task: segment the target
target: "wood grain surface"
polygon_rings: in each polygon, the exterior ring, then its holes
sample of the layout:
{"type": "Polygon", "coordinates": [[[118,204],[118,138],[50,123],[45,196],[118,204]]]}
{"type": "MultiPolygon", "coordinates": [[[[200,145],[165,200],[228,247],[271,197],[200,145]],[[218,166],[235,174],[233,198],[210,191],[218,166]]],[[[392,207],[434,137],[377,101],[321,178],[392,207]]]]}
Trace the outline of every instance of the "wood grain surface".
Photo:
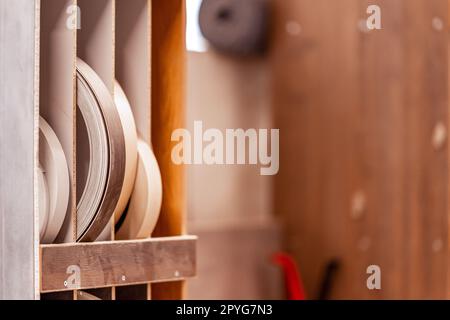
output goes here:
{"type": "Polygon", "coordinates": [[[63,284],[71,276],[67,272],[69,266],[78,266],[80,270],[80,282],[76,289],[90,289],[114,286],[131,285],[165,281],[178,281],[195,275],[196,261],[195,247],[196,243],[196,237],[190,236],[182,236],[178,237],[156,238],[146,240],[84,243],[55,245],[41,245],[40,249],[41,267],[41,292],[65,291],[69,289],[63,284]]]}
{"type": "Polygon", "coordinates": [[[403,298],[444,298],[448,297],[448,171],[448,143],[446,137],[448,126],[448,0],[419,0],[375,1],[382,9],[382,30],[367,31],[362,28],[368,16],[365,9],[373,2],[358,0],[274,0],[273,4],[274,16],[273,44],[270,57],[273,77],[274,109],[276,124],[281,130],[280,172],[276,181],[275,207],[287,227],[285,238],[288,248],[297,258],[310,297],[316,298],[325,266],[333,259],[339,259],[340,265],[331,287],[330,298],[361,298],[380,299],[403,298]],[[371,265],[380,265],[382,273],[382,290],[369,291],[366,285],[366,268],[371,265]]]}
{"type": "Polygon", "coordinates": [[[37,139],[38,107],[38,79],[36,75],[39,58],[39,53],[35,51],[36,31],[39,33],[37,12],[34,3],[27,0],[8,0],[0,2],[0,156],[0,299],[34,299],[38,296],[36,275],[38,271],[35,265],[39,233],[35,225],[38,210],[34,203],[34,179],[37,155],[35,147],[37,139]]]}
{"type": "MultiPolygon", "coordinates": [[[[163,198],[161,214],[153,236],[159,237],[180,235],[185,232],[185,210],[186,204],[184,170],[182,166],[176,166],[171,159],[171,152],[173,145],[171,138],[173,130],[184,127],[185,82],[185,8],[184,0],[157,0],[152,2],[152,140],[154,149],[161,171],[163,183],[163,198]]],[[[184,286],[183,282],[152,285],[152,299],[181,299],[184,295],[184,286]]]]}

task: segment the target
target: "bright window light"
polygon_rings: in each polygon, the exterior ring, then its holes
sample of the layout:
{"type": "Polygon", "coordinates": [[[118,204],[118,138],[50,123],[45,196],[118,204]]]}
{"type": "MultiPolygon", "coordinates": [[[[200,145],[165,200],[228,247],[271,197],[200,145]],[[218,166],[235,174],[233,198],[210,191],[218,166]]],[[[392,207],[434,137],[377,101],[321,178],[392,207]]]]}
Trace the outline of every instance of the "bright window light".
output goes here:
{"type": "Polygon", "coordinates": [[[187,50],[195,52],[207,52],[207,42],[202,35],[200,29],[198,20],[199,12],[200,7],[202,0],[186,0],[187,18],[186,42],[187,50]]]}

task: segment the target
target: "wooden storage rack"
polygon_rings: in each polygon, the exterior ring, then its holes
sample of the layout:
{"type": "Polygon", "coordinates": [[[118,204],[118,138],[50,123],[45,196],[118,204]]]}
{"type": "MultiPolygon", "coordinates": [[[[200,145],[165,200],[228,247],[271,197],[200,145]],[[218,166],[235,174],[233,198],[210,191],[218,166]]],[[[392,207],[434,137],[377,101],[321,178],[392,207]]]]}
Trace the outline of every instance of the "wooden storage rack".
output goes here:
{"type": "Polygon", "coordinates": [[[104,299],[182,299],[184,295],[184,280],[195,275],[196,263],[196,237],[185,235],[184,221],[185,205],[184,169],[171,162],[171,132],[184,125],[185,13],[185,0],[34,0],[34,7],[29,0],[8,0],[0,2],[0,71],[0,99],[1,103],[0,132],[0,176],[0,299],[78,299],[77,290],[84,290],[104,299]],[[163,201],[161,215],[152,238],[143,240],[114,241],[114,227],[111,222],[111,242],[75,243],[74,239],[58,238],[57,244],[39,245],[36,169],[38,156],[38,126],[40,113],[49,122],[61,140],[69,165],[72,187],[69,221],[64,225],[72,230],[68,234],[76,234],[76,145],[76,56],[86,61],[99,75],[114,95],[113,82],[117,78],[130,100],[140,137],[152,144],[160,166],[163,182],[163,201]],[[68,289],[64,282],[68,276],[67,269],[70,265],[79,265],[81,273],[80,286],[68,289]],[[68,20],[74,12],[80,17],[81,29],[73,30],[67,27],[68,20]]]}

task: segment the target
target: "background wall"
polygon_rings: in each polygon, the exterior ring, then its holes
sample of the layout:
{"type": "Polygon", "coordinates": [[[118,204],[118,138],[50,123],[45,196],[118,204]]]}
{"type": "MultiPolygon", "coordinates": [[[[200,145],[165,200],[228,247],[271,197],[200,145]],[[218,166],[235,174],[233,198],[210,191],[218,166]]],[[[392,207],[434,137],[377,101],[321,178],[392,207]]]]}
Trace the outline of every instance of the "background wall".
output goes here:
{"type": "Polygon", "coordinates": [[[448,143],[447,139],[448,107],[448,0],[379,0],[375,1],[353,0],[272,0],[274,19],[270,61],[275,125],[281,129],[281,164],[274,188],[276,211],[285,223],[284,244],[298,259],[309,294],[316,297],[325,265],[335,257],[341,262],[332,284],[330,298],[448,298],[448,143]],[[369,31],[364,28],[367,6],[377,3],[382,9],[382,30],[369,31]],[[366,268],[373,264],[381,266],[382,291],[369,291],[366,286],[366,268]]]}
{"type": "Polygon", "coordinates": [[[230,128],[280,128],[280,173],[273,179],[259,176],[255,167],[188,167],[190,231],[200,235],[199,256],[199,279],[191,283],[191,297],[238,298],[266,297],[281,290],[270,289],[265,279],[276,279],[274,268],[261,272],[256,271],[264,264],[261,259],[277,249],[285,249],[294,255],[299,265],[309,298],[318,298],[327,265],[337,261],[337,269],[331,279],[327,297],[333,299],[388,299],[449,298],[449,213],[448,92],[448,48],[449,0],[271,0],[272,31],[269,54],[259,60],[238,60],[224,57],[212,52],[189,55],[188,88],[188,124],[192,127],[193,120],[204,120],[205,127],[230,128]],[[381,7],[382,30],[369,31],[366,26],[367,8],[374,4],[381,7]],[[371,265],[381,266],[382,289],[372,291],[367,288],[367,268],[371,265]],[[273,225],[273,216],[282,222],[282,231],[273,225]]]}
{"type": "MultiPolygon", "coordinates": [[[[279,228],[273,219],[272,192],[273,178],[259,175],[259,166],[188,166],[188,228],[190,233],[199,235],[198,262],[198,278],[189,282],[189,297],[207,299],[274,299],[283,297],[279,270],[273,266],[270,260],[271,255],[281,247],[279,228]]],[[[231,59],[210,51],[205,53],[188,53],[188,78],[187,127],[192,133],[194,120],[202,120],[204,129],[215,128],[222,130],[240,128],[272,128],[269,69],[266,59],[244,60],[231,59]]]]}

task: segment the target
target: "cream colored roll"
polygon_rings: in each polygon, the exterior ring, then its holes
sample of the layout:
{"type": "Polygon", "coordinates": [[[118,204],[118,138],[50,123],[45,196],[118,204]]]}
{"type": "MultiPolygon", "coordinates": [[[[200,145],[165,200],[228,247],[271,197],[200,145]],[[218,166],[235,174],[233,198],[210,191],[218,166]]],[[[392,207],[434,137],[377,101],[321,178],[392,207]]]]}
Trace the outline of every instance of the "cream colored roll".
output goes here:
{"type": "MultiPolygon", "coordinates": [[[[114,223],[116,224],[120,219],[126,208],[133,190],[136,176],[137,165],[138,161],[137,146],[138,139],[136,126],[130,104],[122,88],[119,83],[115,80],[114,95],[114,100],[119,113],[120,119],[122,125],[125,142],[125,150],[126,156],[124,182],[117,205],[114,211],[114,223]]],[[[111,239],[111,226],[108,224],[96,240],[99,241],[107,241],[111,239]]]]}
{"type": "Polygon", "coordinates": [[[159,167],[156,158],[149,145],[142,140],[138,140],[138,165],[136,178],[132,195],[129,204],[128,209],[116,233],[116,239],[120,240],[135,239],[141,239],[150,237],[156,225],[160,212],[162,200],[162,182],[159,167]]]}
{"type": "Polygon", "coordinates": [[[124,181],[125,169],[125,140],[118,110],[108,90],[95,71],[80,59],[77,59],[77,104],[84,118],[88,134],[90,159],[85,188],[82,197],[77,205],[77,241],[94,241],[104,229],[110,220],[117,206],[124,181]],[[106,146],[102,136],[103,128],[106,129],[107,141],[106,146]],[[92,158],[101,153],[101,159],[97,161],[92,158]],[[92,128],[90,122],[92,116],[96,120],[92,128]],[[89,109],[96,110],[94,115],[89,115],[89,109]],[[95,165],[102,171],[100,175],[96,169],[95,165]],[[90,135],[96,132],[100,135],[90,135]],[[104,185],[103,179],[107,179],[104,185]],[[100,137],[99,141],[94,139],[100,137]],[[91,176],[96,178],[90,180],[91,176]]]}
{"type": "Polygon", "coordinates": [[[123,90],[117,81],[115,81],[114,94],[115,103],[119,113],[120,119],[122,125],[125,142],[126,159],[124,181],[123,185],[117,205],[114,211],[114,223],[117,223],[126,208],[133,190],[136,174],[138,160],[137,145],[138,142],[136,126],[130,104],[123,90]]]}
{"type": "Polygon", "coordinates": [[[39,203],[39,219],[40,235],[40,239],[42,240],[47,227],[48,221],[49,194],[47,182],[42,168],[40,165],[37,173],[38,177],[39,203]]]}
{"type": "MultiPolygon", "coordinates": [[[[63,149],[55,133],[46,121],[41,116],[40,121],[39,152],[39,160],[43,168],[45,175],[45,181],[47,182],[48,196],[48,222],[45,228],[42,232],[41,243],[52,243],[58,235],[65,218],[69,201],[70,189],[70,184],[68,167],[63,149]]],[[[44,193],[46,188],[43,185],[41,189],[44,193]]],[[[46,196],[42,195],[43,199],[46,196]]]]}

